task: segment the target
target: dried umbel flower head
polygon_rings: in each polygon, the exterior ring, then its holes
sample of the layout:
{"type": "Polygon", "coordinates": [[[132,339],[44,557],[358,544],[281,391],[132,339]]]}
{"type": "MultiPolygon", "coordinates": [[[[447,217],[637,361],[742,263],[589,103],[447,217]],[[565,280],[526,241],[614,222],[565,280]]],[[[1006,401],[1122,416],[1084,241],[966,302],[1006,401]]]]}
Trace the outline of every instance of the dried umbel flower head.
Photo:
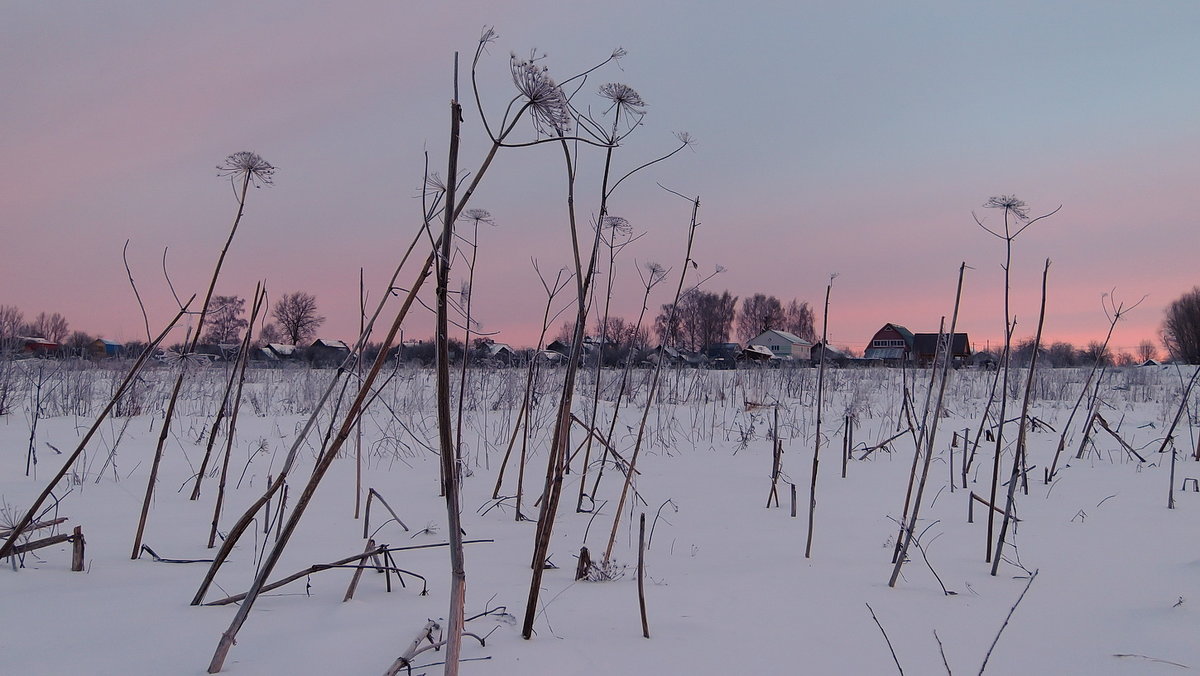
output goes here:
{"type": "Polygon", "coordinates": [[[627,219],[619,216],[604,216],[602,225],[604,229],[612,232],[618,234],[626,235],[632,232],[633,227],[627,219]]]}
{"type": "Polygon", "coordinates": [[[490,225],[495,225],[492,215],[485,209],[474,208],[464,211],[460,218],[463,220],[475,222],[476,224],[483,223],[490,225]]]}
{"type": "Polygon", "coordinates": [[[248,151],[242,151],[227,156],[223,162],[217,166],[219,177],[229,177],[232,182],[241,178],[258,187],[262,185],[272,185],[275,167],[256,153],[248,151]]]}
{"type": "Polygon", "coordinates": [[[510,68],[515,86],[526,100],[536,129],[539,133],[554,134],[565,134],[570,130],[572,120],[569,102],[561,89],[549,75],[546,67],[538,65],[534,56],[527,60],[519,59],[514,53],[510,58],[510,68]]]}
{"type": "Polygon", "coordinates": [[[1012,214],[1019,220],[1023,221],[1029,219],[1027,203],[1021,200],[1014,195],[990,196],[983,206],[986,208],[1001,208],[1012,214]]]}
{"type": "Polygon", "coordinates": [[[638,92],[627,85],[620,83],[606,83],[600,87],[599,94],[612,102],[612,106],[629,113],[640,114],[647,105],[638,92]]]}
{"type": "Polygon", "coordinates": [[[696,142],[695,137],[688,132],[684,131],[679,131],[674,134],[683,146],[693,146],[696,142]]]}

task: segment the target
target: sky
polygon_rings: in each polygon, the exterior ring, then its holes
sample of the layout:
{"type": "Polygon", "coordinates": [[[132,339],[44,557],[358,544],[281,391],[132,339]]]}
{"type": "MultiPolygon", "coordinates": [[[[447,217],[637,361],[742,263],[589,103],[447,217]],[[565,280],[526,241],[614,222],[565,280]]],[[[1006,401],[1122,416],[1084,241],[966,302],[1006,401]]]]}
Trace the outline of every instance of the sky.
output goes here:
{"type": "MultiPolygon", "coordinates": [[[[602,121],[612,120],[597,89],[610,81],[633,86],[647,103],[644,121],[613,153],[614,172],[622,174],[677,147],[675,132],[688,131],[696,144],[631,176],[609,197],[609,213],[626,218],[642,236],[617,258],[612,312],[634,320],[641,306],[637,267],[654,260],[671,269],[670,283],[657,288],[650,307],[669,302],[682,268],[691,204],[663,188],[700,199],[699,226],[687,282],[708,290],[809,301],[820,317],[827,282],[834,273],[827,329],[831,343],[861,349],[887,321],[933,333],[953,309],[958,267],[967,263],[959,325],[978,349],[1002,342],[1005,245],[974,221],[1002,227],[1002,213],[981,207],[992,195],[1017,194],[1036,216],[1062,208],[1013,241],[1012,302],[1019,337],[1034,334],[1043,264],[1051,259],[1044,340],[1097,341],[1109,329],[1103,303],[1139,304],[1118,323],[1111,345],[1128,351],[1158,334],[1165,306],[1197,284],[1194,196],[1200,146],[1199,5],[1189,2],[914,2],[910,3],[540,2],[151,3],[117,2],[4,3],[0,13],[0,304],[66,316],[72,328],[116,340],[144,339],[145,329],[122,259],[122,248],[156,333],[177,310],[163,268],[179,295],[202,294],[236,213],[235,192],[215,168],[230,153],[253,150],[277,167],[275,185],[252,191],[216,288],[219,294],[247,296],[264,280],[271,298],[296,290],[316,294],[326,337],[353,340],[358,330],[360,268],[373,305],[420,225],[425,166],[445,177],[454,55],[460,53],[460,99],[464,105],[460,167],[471,180],[490,146],[478,108],[494,127],[514,94],[508,57],[535,53],[559,82],[590,68],[621,46],[627,56],[591,74],[572,101],[602,121]],[[484,25],[499,34],[479,65],[480,103],[470,94],[469,64],[484,25]]],[[[548,275],[572,262],[562,149],[544,145],[500,150],[468,206],[489,210],[496,224],[480,230],[472,314],[495,341],[534,345],[546,299],[532,262],[548,275]]],[[[576,205],[581,219],[598,213],[604,151],[580,152],[576,205]]],[[[406,338],[433,335],[433,314],[420,307],[404,324],[406,338]]],[[[460,257],[451,273],[456,287],[469,273],[460,257]]],[[[418,270],[410,262],[397,285],[408,289],[418,270]]],[[[513,134],[532,141],[534,127],[522,121],[513,134]]]]}

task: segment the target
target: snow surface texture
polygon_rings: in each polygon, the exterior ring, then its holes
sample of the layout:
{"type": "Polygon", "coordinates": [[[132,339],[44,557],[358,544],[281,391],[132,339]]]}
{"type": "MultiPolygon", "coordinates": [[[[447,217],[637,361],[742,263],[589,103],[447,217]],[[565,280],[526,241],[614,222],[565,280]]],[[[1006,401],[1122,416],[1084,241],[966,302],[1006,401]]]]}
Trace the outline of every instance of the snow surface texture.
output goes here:
{"type": "MultiPolygon", "coordinates": [[[[521,640],[520,625],[528,593],[534,523],[515,520],[512,499],[496,505],[490,497],[524,385],[523,370],[472,370],[464,429],[464,526],[467,538],[495,541],[467,545],[467,616],[493,611],[467,624],[487,645],[465,639],[463,674],[888,674],[897,670],[869,602],[907,674],[945,674],[935,630],[954,673],[976,673],[1032,570],[1040,571],[991,654],[987,674],[1170,674],[1200,668],[1197,610],[1200,599],[1200,493],[1178,490],[1185,479],[1197,477],[1195,397],[1177,432],[1176,509],[1167,510],[1169,455],[1156,452],[1181,400],[1180,374],[1173,368],[1110,371],[1100,388],[1103,416],[1148,462],[1139,463],[1101,431],[1083,460],[1074,460],[1085,410],[1076,415],[1056,481],[1042,483],[1059,435],[1045,428],[1029,433],[1030,494],[1017,493],[1017,524],[996,578],[985,563],[986,512],[977,502],[974,523],[967,523],[969,491],[987,495],[993,445],[981,443],[967,490],[950,488],[949,451],[957,474],[963,447],[950,448],[953,431],[977,430],[992,374],[964,370],[952,374],[918,529],[929,561],[952,595],[946,595],[915,546],[896,588],[886,586],[915,445],[908,433],[840,473],[844,414],[857,414],[856,453],[895,434],[901,412],[902,373],[888,369],[832,371],[828,377],[812,559],[803,558],[813,446],[815,370],[666,373],[661,400],[652,408],[634,504],[623,519],[614,552],[616,580],[575,583],[576,555],[585,540],[596,560],[603,555],[622,474],[609,463],[597,497],[598,515],[574,511],[582,454],[568,475],[547,571],[533,641],[521,640]],[[641,637],[636,585],[637,515],[645,511],[654,536],[646,556],[650,640],[641,637]],[[770,486],[773,408],[778,401],[784,452],[779,508],[764,509],[770,486]],[[798,484],[799,514],[790,517],[788,481],[798,484]]],[[[172,373],[163,368],[149,372],[128,405],[142,414],[109,419],[57,493],[65,533],[80,524],[87,540],[86,572],[72,573],[69,543],[25,554],[22,568],[0,566],[0,673],[202,674],[237,606],[189,606],[208,565],[128,558],[172,373]]],[[[425,625],[447,613],[448,552],[436,547],[396,552],[395,565],[428,578],[429,595],[413,576],[387,594],[382,574],[367,570],[352,601],[342,602],[352,569],[319,572],[259,598],[224,667],[228,674],[381,674],[425,625]]],[[[411,529],[407,532],[374,506],[370,525],[376,541],[398,547],[445,542],[445,506],[439,494],[432,373],[404,368],[393,377],[362,425],[363,486],[377,489],[411,529]]],[[[120,371],[60,366],[36,427],[37,476],[23,476],[31,426],[29,363],[14,366],[12,411],[0,417],[0,491],[7,520],[22,515],[98,413],[120,371]]],[[[190,378],[168,443],[144,541],[164,559],[204,559],[217,479],[206,477],[200,501],[187,500],[226,373],[214,365],[190,378]]],[[[263,492],[332,371],[252,370],[235,439],[222,532],[263,492]]],[[[272,578],[363,551],[362,520],[353,520],[355,460],[352,442],[326,478],[272,578]]],[[[558,377],[551,369],[540,378],[522,511],[536,519],[558,377]]],[[[1061,431],[1087,374],[1081,370],[1047,370],[1037,378],[1032,415],[1061,431]]],[[[220,573],[206,600],[246,591],[267,538],[261,518],[220,573]]],[[[635,372],[635,404],[624,406],[614,438],[623,455],[630,451],[645,398],[647,373],[635,372]]],[[[293,496],[301,489],[331,418],[325,410],[289,483],[293,496]]],[[[599,419],[607,431],[618,372],[605,372],[599,419]]],[[[441,673],[441,651],[418,656],[413,673],[441,673]]],[[[501,494],[515,494],[519,440],[501,494]]],[[[912,397],[920,411],[929,372],[918,372],[912,397]]],[[[586,420],[591,398],[581,394],[575,412],[586,420]]],[[[1022,371],[1008,409],[1019,413],[1022,371]]],[[[1007,480],[1013,447],[1008,443],[1001,465],[1007,480]]],[[[588,373],[579,392],[593,391],[588,373]]]]}

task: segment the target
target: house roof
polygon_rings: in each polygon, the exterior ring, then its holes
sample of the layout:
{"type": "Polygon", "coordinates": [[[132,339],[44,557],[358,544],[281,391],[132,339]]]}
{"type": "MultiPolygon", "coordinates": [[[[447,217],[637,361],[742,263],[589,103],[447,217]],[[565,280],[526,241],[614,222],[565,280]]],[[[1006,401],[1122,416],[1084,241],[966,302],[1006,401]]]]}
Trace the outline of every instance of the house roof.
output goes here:
{"type": "Polygon", "coordinates": [[[749,345],[743,350],[743,354],[749,357],[769,359],[774,358],[774,355],[768,347],[761,345],[749,345]]]}
{"type": "Polygon", "coordinates": [[[486,350],[489,356],[495,356],[503,352],[508,352],[512,355],[513,351],[509,345],[502,343],[491,343],[486,345],[486,350]]]}
{"type": "Polygon", "coordinates": [[[815,358],[820,356],[822,350],[824,350],[827,357],[831,359],[843,359],[847,357],[846,354],[834,347],[830,346],[825,346],[818,342],[818,343],[814,345],[812,351],[815,358]]]}
{"type": "Polygon", "coordinates": [[[780,337],[792,345],[811,346],[811,342],[792,333],[780,330],[770,329],[755,337],[752,342],[762,340],[765,336],[774,335],[780,337]]]}
{"type": "Polygon", "coordinates": [[[864,354],[864,359],[875,359],[890,360],[903,359],[906,353],[906,349],[900,347],[882,348],[871,347],[866,350],[864,354]]]}
{"type": "Polygon", "coordinates": [[[282,344],[276,343],[269,343],[264,347],[268,348],[273,352],[281,356],[290,356],[294,354],[296,349],[295,345],[282,344]]]}
{"type": "MultiPolygon", "coordinates": [[[[920,355],[932,355],[936,353],[938,337],[940,335],[936,333],[920,333],[914,335],[913,348],[916,353],[920,355]]],[[[958,356],[971,354],[968,337],[967,333],[955,333],[952,348],[952,354],[958,356]]]]}
{"type": "Polygon", "coordinates": [[[912,345],[914,338],[914,333],[909,330],[905,327],[901,325],[893,323],[888,323],[883,328],[890,327],[902,335],[906,342],[912,345]]]}
{"type": "Polygon", "coordinates": [[[321,339],[317,339],[313,344],[314,347],[318,346],[335,349],[349,351],[350,349],[346,343],[340,340],[321,339]]]}

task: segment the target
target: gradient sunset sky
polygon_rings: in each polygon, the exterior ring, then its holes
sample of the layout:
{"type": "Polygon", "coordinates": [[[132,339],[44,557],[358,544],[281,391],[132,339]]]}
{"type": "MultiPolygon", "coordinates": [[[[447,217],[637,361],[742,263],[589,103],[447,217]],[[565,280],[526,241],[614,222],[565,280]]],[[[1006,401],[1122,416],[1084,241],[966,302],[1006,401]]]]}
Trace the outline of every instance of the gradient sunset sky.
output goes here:
{"type": "MultiPolygon", "coordinates": [[[[1101,296],[1142,303],[1118,327],[1112,344],[1127,351],[1157,335],[1165,305],[1198,283],[1195,200],[1200,146],[1200,4],[1193,2],[608,2],[84,3],[6,3],[0,11],[0,304],[65,315],[73,328],[116,340],[144,339],[143,324],[120,257],[123,244],[154,329],[176,309],[162,272],[162,251],[179,294],[202,293],[236,209],[233,191],[214,168],[229,153],[253,149],[278,168],[274,186],[252,192],[217,293],[249,296],[264,278],[273,298],[295,289],[314,293],[327,320],[320,335],[350,341],[357,334],[359,267],[375,300],[419,223],[425,154],[444,177],[454,51],[467,67],[483,25],[499,33],[480,69],[484,109],[496,121],[513,93],[508,54],[544,53],[551,75],[562,80],[599,62],[619,45],[627,57],[591,76],[575,102],[603,113],[597,87],[614,80],[634,87],[648,103],[644,124],[615,155],[624,171],[674,148],[676,130],[695,136],[695,146],[631,179],[614,195],[610,209],[646,235],[620,257],[614,308],[632,320],[640,303],[635,265],[655,260],[673,269],[653,304],[667,302],[680,268],[690,206],[655,183],[702,200],[693,276],[726,268],[703,287],[744,297],[757,292],[810,301],[818,312],[829,274],[837,273],[828,327],[832,343],[860,349],[886,321],[929,332],[952,310],[958,263],[969,264],[960,323],[978,349],[1002,340],[1003,243],[976,227],[971,212],[995,225],[1002,214],[980,207],[992,195],[1017,194],[1035,215],[1063,208],[1016,240],[1012,272],[1018,336],[1031,335],[1036,324],[1041,265],[1051,258],[1046,340],[1100,340],[1107,328],[1101,296]]],[[[552,272],[570,262],[561,150],[545,146],[501,151],[471,205],[491,211],[497,226],[481,231],[474,304],[482,329],[515,346],[535,343],[544,297],[529,260],[552,272]]],[[[464,72],[463,168],[474,172],[488,146],[464,72]]],[[[580,215],[595,215],[600,154],[587,152],[580,169],[580,215]]],[[[432,335],[433,315],[421,309],[405,324],[406,338],[432,335]]]]}

